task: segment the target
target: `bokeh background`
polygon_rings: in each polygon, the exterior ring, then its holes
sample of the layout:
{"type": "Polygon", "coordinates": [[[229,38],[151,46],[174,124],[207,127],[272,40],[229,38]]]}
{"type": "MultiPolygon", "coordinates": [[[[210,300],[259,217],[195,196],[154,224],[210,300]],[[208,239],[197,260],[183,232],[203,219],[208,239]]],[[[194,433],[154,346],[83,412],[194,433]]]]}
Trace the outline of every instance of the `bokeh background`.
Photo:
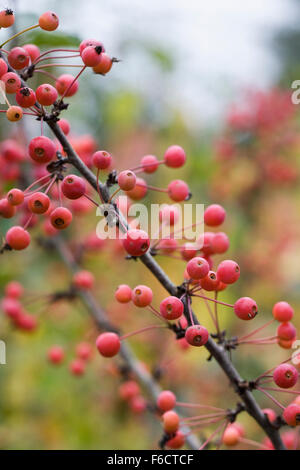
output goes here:
{"type": "MultiPolygon", "coordinates": [[[[261,310],[256,325],[269,321],[273,302],[289,299],[296,311],[296,322],[299,328],[300,286],[300,269],[299,108],[291,102],[291,83],[300,77],[300,7],[298,1],[288,0],[219,1],[173,0],[142,2],[137,0],[39,1],[15,0],[4,4],[16,10],[18,27],[34,24],[41,11],[52,9],[60,18],[60,28],[57,34],[28,33],[25,42],[35,42],[42,48],[58,45],[76,47],[83,38],[94,37],[103,41],[108,52],[121,60],[105,78],[86,74],[66,116],[76,134],[91,134],[101,147],[113,152],[118,169],[134,165],[143,155],[151,153],[161,158],[167,146],[176,143],[187,149],[188,165],[172,174],[189,182],[195,201],[203,203],[218,202],[226,208],[228,215],[224,228],[232,242],[228,255],[241,264],[242,276],[236,285],[222,293],[222,300],[231,302],[244,294],[255,298],[261,310]]],[[[57,304],[46,309],[34,304],[28,307],[39,319],[39,329],[31,335],[13,331],[4,317],[0,316],[0,338],[7,342],[7,366],[0,366],[0,449],[138,449],[155,447],[160,436],[160,426],[150,413],[136,416],[118,397],[119,378],[115,376],[112,365],[95,355],[85,375],[79,379],[69,374],[67,361],[60,369],[49,365],[46,359],[47,350],[53,344],[63,344],[71,361],[77,342],[93,338],[92,325],[83,306],[78,302],[57,304]]],[[[153,370],[160,368],[162,385],[175,391],[179,397],[196,402],[205,402],[230,407],[235,405],[235,398],[216,364],[206,362],[207,352],[184,350],[165,341],[165,333],[147,334],[147,340],[132,339],[131,343],[138,356],[153,370]]],[[[148,284],[155,290],[156,306],[164,296],[163,291],[138,262],[131,270],[113,248],[107,247],[99,253],[86,255],[83,266],[91,270],[97,278],[95,294],[112,319],[127,331],[151,321],[150,315],[134,308],[120,307],[112,298],[116,285],[125,282],[133,286],[139,283],[148,284]]],[[[43,295],[68,285],[71,278],[58,259],[37,247],[32,247],[23,254],[7,253],[0,258],[0,289],[13,278],[22,282],[30,293],[43,295]]],[[[233,353],[234,362],[245,377],[251,378],[288,356],[289,352],[274,346],[245,347],[238,353],[233,353]]],[[[92,214],[74,222],[72,231],[80,241],[96,227],[96,217],[92,214]]],[[[185,263],[161,257],[160,261],[176,283],[181,283],[185,263]]],[[[223,324],[233,335],[245,330],[226,309],[219,309],[223,324]]],[[[262,437],[256,425],[242,415],[249,437],[256,439],[262,437]]],[[[154,181],[162,187],[170,177],[167,169],[161,169],[154,181]]],[[[199,302],[199,316],[205,325],[211,326],[207,313],[199,302]]],[[[11,129],[1,121],[1,139],[7,137],[11,129]]],[[[38,122],[27,127],[29,135],[38,132],[38,122]]],[[[1,235],[10,224],[0,219],[1,235]]],[[[147,196],[147,202],[161,202],[155,195],[147,196]]],[[[262,405],[269,406],[262,396],[257,396],[262,405]]]]}

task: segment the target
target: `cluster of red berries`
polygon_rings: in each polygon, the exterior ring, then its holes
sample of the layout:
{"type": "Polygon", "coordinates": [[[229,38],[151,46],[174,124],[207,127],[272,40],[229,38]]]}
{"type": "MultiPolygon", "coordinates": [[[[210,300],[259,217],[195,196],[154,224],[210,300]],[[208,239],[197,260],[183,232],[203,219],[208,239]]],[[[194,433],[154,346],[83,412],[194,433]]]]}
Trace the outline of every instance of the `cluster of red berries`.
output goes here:
{"type": "MultiPolygon", "coordinates": [[[[86,342],[81,342],[77,344],[75,358],[70,361],[69,365],[69,369],[71,374],[78,377],[83,375],[85,372],[87,363],[92,359],[93,355],[93,349],[90,343],[86,342]]],[[[59,365],[63,363],[66,355],[63,347],[59,345],[54,345],[49,348],[47,353],[47,357],[49,362],[54,365],[59,365]]]]}
{"type": "Polygon", "coordinates": [[[23,306],[21,302],[21,298],[24,292],[24,289],[22,285],[16,281],[12,281],[5,286],[4,296],[1,302],[1,309],[4,313],[11,321],[14,327],[21,330],[30,332],[36,329],[37,325],[37,321],[35,317],[27,312],[23,306]]]}

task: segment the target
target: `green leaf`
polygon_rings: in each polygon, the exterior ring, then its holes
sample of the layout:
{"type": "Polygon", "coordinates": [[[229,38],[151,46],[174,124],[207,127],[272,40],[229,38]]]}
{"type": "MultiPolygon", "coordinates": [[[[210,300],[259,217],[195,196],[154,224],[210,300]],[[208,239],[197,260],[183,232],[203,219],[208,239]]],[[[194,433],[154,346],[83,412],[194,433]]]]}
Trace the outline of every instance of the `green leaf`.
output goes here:
{"type": "Polygon", "coordinates": [[[26,43],[33,43],[40,47],[53,47],[53,48],[61,46],[70,47],[79,47],[81,40],[78,36],[65,34],[61,33],[51,34],[40,31],[33,31],[27,35],[26,39],[26,43]]]}

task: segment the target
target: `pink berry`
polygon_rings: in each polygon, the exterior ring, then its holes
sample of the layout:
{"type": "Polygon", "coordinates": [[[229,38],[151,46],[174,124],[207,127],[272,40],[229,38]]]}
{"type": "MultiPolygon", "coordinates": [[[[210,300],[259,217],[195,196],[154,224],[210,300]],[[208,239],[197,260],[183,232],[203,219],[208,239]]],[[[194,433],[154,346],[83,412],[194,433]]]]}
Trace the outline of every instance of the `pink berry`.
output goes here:
{"type": "Polygon", "coordinates": [[[170,410],[174,408],[176,403],[176,397],[173,392],[169,391],[170,390],[165,390],[160,393],[157,399],[157,406],[161,411],[165,412],[170,410]]]}
{"type": "Polygon", "coordinates": [[[171,449],[179,449],[184,445],[185,441],[185,436],[183,432],[179,430],[178,429],[173,437],[166,442],[166,446],[170,448],[171,449]]]}
{"type": "Polygon", "coordinates": [[[104,53],[105,49],[103,45],[100,41],[92,39],[87,39],[82,41],[79,47],[79,51],[81,55],[83,51],[86,47],[92,46],[96,47],[97,46],[102,46],[102,50],[104,53]]]}
{"type": "Polygon", "coordinates": [[[184,309],[184,306],[181,300],[174,296],[170,296],[166,298],[160,303],[160,312],[163,317],[168,320],[175,320],[181,317],[183,313],[184,309]]]}
{"type": "Polygon", "coordinates": [[[134,187],[130,190],[127,190],[127,196],[134,200],[139,200],[145,197],[147,193],[148,189],[146,181],[142,178],[136,178],[136,183],[134,187]]]}
{"type": "Polygon", "coordinates": [[[63,349],[61,346],[57,346],[55,345],[50,348],[47,355],[49,361],[55,365],[60,364],[63,362],[65,354],[63,349]]]}
{"type": "Polygon", "coordinates": [[[234,311],[235,313],[240,319],[245,320],[250,320],[254,318],[257,314],[258,312],[258,308],[256,302],[252,299],[248,297],[242,297],[235,302],[234,307],[234,311]]]}
{"type": "Polygon", "coordinates": [[[41,105],[45,106],[49,106],[51,105],[57,100],[58,94],[57,90],[52,85],[48,84],[41,84],[36,90],[36,96],[37,100],[41,105]]]}
{"type": "Polygon", "coordinates": [[[277,386],[281,388],[287,389],[292,387],[297,383],[298,377],[298,372],[294,366],[286,363],[282,364],[281,364],[274,370],[273,375],[273,379],[277,386]]]}
{"type": "Polygon", "coordinates": [[[89,67],[95,67],[100,63],[101,59],[102,46],[89,46],[85,47],[81,54],[81,57],[84,64],[89,67]]]}
{"type": "Polygon", "coordinates": [[[24,195],[23,191],[22,191],[17,188],[14,188],[10,190],[7,195],[7,199],[10,204],[14,206],[17,206],[22,204],[24,200],[24,195]]]}
{"type": "Polygon", "coordinates": [[[16,93],[19,88],[21,88],[21,81],[19,77],[16,73],[12,72],[8,72],[3,75],[2,74],[1,80],[4,84],[5,86],[5,90],[7,94],[12,94],[16,93]]]}
{"type": "Polygon", "coordinates": [[[12,68],[17,69],[15,70],[20,70],[27,66],[29,64],[30,58],[29,54],[24,48],[20,47],[13,47],[8,54],[7,59],[12,68]]]}
{"type": "Polygon", "coordinates": [[[18,104],[24,108],[28,108],[32,106],[36,103],[36,96],[35,92],[31,89],[27,87],[23,87],[18,90],[16,94],[16,100],[18,104]]]}
{"type": "Polygon", "coordinates": [[[48,31],[52,31],[56,30],[59,24],[59,19],[57,15],[53,12],[52,11],[48,11],[44,13],[39,17],[39,25],[41,29],[48,31]]]}
{"type": "Polygon", "coordinates": [[[230,424],[229,424],[223,434],[222,439],[223,444],[224,444],[229,447],[235,446],[239,442],[241,437],[239,433],[237,428],[234,425],[230,424]]]}
{"type": "Polygon", "coordinates": [[[8,230],[6,234],[6,241],[11,248],[18,251],[27,248],[30,243],[31,238],[30,237],[29,233],[20,226],[14,226],[8,230]]]}
{"type": "Polygon", "coordinates": [[[177,241],[175,239],[171,238],[164,238],[166,239],[161,239],[158,244],[157,249],[164,254],[168,254],[173,253],[176,249],[178,245],[177,241]]]}
{"type": "Polygon", "coordinates": [[[123,382],[119,388],[119,395],[121,399],[125,401],[129,401],[140,393],[140,388],[136,381],[132,380],[127,380],[129,381],[123,382]]]}
{"type": "Polygon", "coordinates": [[[7,63],[1,58],[0,59],[0,78],[5,74],[7,73],[8,69],[7,63]]]}
{"type": "Polygon", "coordinates": [[[289,322],[283,322],[285,323],[281,323],[277,329],[277,336],[282,340],[292,340],[296,338],[297,332],[297,331],[293,324],[289,322]]]}
{"type": "Polygon", "coordinates": [[[63,95],[67,97],[70,97],[76,94],[77,90],[78,92],[79,85],[77,79],[74,83],[74,78],[76,78],[69,74],[62,74],[57,80],[55,84],[55,87],[60,95],[63,95]]]}
{"type": "Polygon", "coordinates": [[[160,222],[169,225],[173,226],[179,220],[179,216],[180,216],[178,207],[174,205],[165,205],[161,208],[160,209],[159,214],[159,218],[160,222]]]}
{"type": "Polygon", "coordinates": [[[62,191],[65,197],[72,200],[77,199],[84,195],[86,191],[86,184],[84,179],[76,175],[67,175],[64,179],[61,186],[62,191]]]}
{"type": "Polygon", "coordinates": [[[196,257],[198,249],[198,248],[194,243],[190,243],[188,242],[181,245],[180,249],[180,253],[183,259],[187,261],[191,260],[192,258],[196,257]]]}
{"type": "Polygon", "coordinates": [[[210,270],[208,274],[204,278],[200,280],[200,284],[203,289],[207,291],[216,291],[218,287],[220,281],[217,278],[217,276],[215,272],[211,270],[210,270]]]}
{"type": "Polygon", "coordinates": [[[116,291],[115,292],[115,297],[118,302],[123,303],[127,303],[131,301],[132,293],[132,292],[131,288],[127,285],[123,284],[124,285],[119,285],[116,291]]]}
{"type": "Polygon", "coordinates": [[[107,152],[103,150],[102,151],[98,151],[93,154],[92,159],[93,165],[98,169],[104,170],[110,167],[112,163],[112,159],[111,155],[107,152]]]}
{"type": "Polygon", "coordinates": [[[48,137],[44,136],[39,136],[41,137],[36,137],[31,140],[29,146],[29,154],[32,159],[36,162],[42,164],[50,162],[54,157],[56,153],[56,148],[53,142],[48,137]]]}
{"type": "Polygon", "coordinates": [[[288,322],[293,318],[294,314],[294,310],[289,303],[282,301],[281,302],[277,302],[274,306],[272,311],[274,318],[280,322],[288,322]]]}
{"type": "Polygon", "coordinates": [[[213,252],[219,254],[225,253],[228,250],[229,246],[229,240],[227,235],[223,232],[218,232],[213,235],[211,239],[210,245],[213,252]]]}
{"type": "Polygon", "coordinates": [[[217,276],[218,280],[226,284],[232,284],[234,283],[239,279],[240,275],[240,270],[239,265],[235,262],[231,260],[226,260],[222,262],[218,265],[217,272],[217,276]]]}
{"type": "Polygon", "coordinates": [[[29,197],[27,202],[28,208],[32,213],[37,214],[42,214],[46,213],[50,206],[50,201],[49,197],[45,194],[41,192],[36,192],[29,197]]]}
{"type": "Polygon", "coordinates": [[[208,342],[209,334],[206,328],[200,325],[194,325],[187,328],[185,334],[185,338],[187,342],[191,345],[199,347],[204,345],[208,342]]]}
{"type": "Polygon", "coordinates": [[[23,46],[22,46],[28,53],[30,57],[32,63],[33,62],[40,56],[40,49],[34,44],[27,44],[23,46]]]}
{"type": "Polygon", "coordinates": [[[165,412],[162,417],[163,421],[163,426],[166,433],[171,434],[175,433],[178,430],[179,426],[179,418],[178,414],[174,411],[172,410],[168,410],[170,411],[165,412]]]}
{"type": "Polygon", "coordinates": [[[72,220],[72,213],[66,208],[62,207],[58,207],[51,212],[50,216],[50,220],[53,227],[59,230],[66,229],[70,224],[72,220]]]}
{"type": "Polygon", "coordinates": [[[86,342],[80,342],[76,347],[76,356],[82,360],[87,361],[91,359],[93,354],[93,350],[91,344],[86,342]]]}
{"type": "Polygon", "coordinates": [[[102,52],[101,55],[101,59],[99,63],[94,68],[93,66],[93,71],[97,74],[105,75],[107,73],[111,70],[113,63],[113,61],[106,53],[102,52]]]}
{"type": "Polygon", "coordinates": [[[136,257],[144,255],[148,250],[150,246],[150,241],[147,233],[142,230],[136,229],[131,229],[127,231],[125,239],[123,241],[123,245],[128,254],[136,257]]]}
{"type": "Polygon", "coordinates": [[[154,173],[157,169],[159,165],[159,163],[157,159],[154,155],[145,155],[141,160],[141,165],[145,173],[150,173],[148,174],[154,173]]]}
{"type": "Polygon", "coordinates": [[[188,199],[189,195],[190,195],[188,186],[184,181],[180,180],[174,180],[169,183],[167,190],[170,198],[174,201],[178,202],[183,201],[188,199]]]}
{"type": "Polygon", "coordinates": [[[164,158],[164,159],[166,166],[173,168],[178,168],[184,165],[184,164],[186,160],[186,156],[185,152],[183,148],[177,145],[173,145],[168,148],[165,153],[164,158]]]}
{"type": "Polygon", "coordinates": [[[8,219],[13,217],[15,215],[16,211],[16,207],[10,204],[8,200],[5,198],[1,199],[0,200],[0,216],[1,216],[8,219]]]}
{"type": "Polygon", "coordinates": [[[89,290],[93,287],[95,279],[92,273],[88,271],[84,270],[82,270],[73,275],[73,285],[79,289],[85,290],[89,290]]]}
{"type": "Polygon", "coordinates": [[[135,305],[139,307],[145,307],[151,304],[153,297],[152,289],[144,285],[138,285],[133,289],[132,294],[132,300],[134,304],[135,305]]]}
{"type": "Polygon", "coordinates": [[[111,357],[115,356],[119,352],[121,345],[120,339],[118,335],[115,333],[111,332],[107,332],[100,335],[99,335],[96,341],[96,346],[100,354],[105,357],[111,357]]]}
{"type": "Polygon", "coordinates": [[[85,362],[80,359],[74,359],[70,364],[70,371],[72,375],[77,376],[82,376],[85,372],[85,367],[86,369],[85,362]]]}
{"type": "Polygon", "coordinates": [[[132,171],[128,170],[123,170],[125,171],[120,172],[118,176],[118,182],[119,186],[122,190],[126,191],[130,190],[134,188],[136,184],[136,176],[132,171]]]}
{"type": "Polygon", "coordinates": [[[226,214],[226,213],[225,209],[221,206],[217,204],[214,204],[207,207],[204,213],[204,221],[206,225],[211,226],[216,226],[220,225],[224,222],[226,214]]]}
{"type": "Polygon", "coordinates": [[[22,307],[20,303],[17,299],[8,297],[7,297],[2,300],[1,304],[1,308],[5,314],[6,315],[12,319],[16,319],[18,317],[22,314],[22,307]]]}
{"type": "Polygon", "coordinates": [[[192,279],[200,279],[205,277],[208,273],[210,269],[209,270],[209,265],[207,261],[203,258],[199,257],[195,257],[190,260],[187,265],[187,271],[189,275],[192,279]]]}
{"type": "Polygon", "coordinates": [[[24,288],[19,282],[15,281],[10,281],[5,287],[5,295],[10,298],[18,299],[19,298],[23,295],[24,291],[24,288]]]}
{"type": "Polygon", "coordinates": [[[295,404],[290,404],[292,405],[287,406],[284,411],[283,413],[283,417],[287,424],[291,426],[295,426],[300,425],[300,406],[295,404]]]}
{"type": "Polygon", "coordinates": [[[15,20],[15,17],[13,12],[14,11],[9,8],[3,9],[5,10],[0,11],[0,28],[7,28],[13,25],[15,20]]]}
{"type": "Polygon", "coordinates": [[[61,129],[65,135],[68,135],[70,131],[70,125],[69,121],[63,118],[61,118],[58,122],[58,124],[61,129]]]}
{"type": "Polygon", "coordinates": [[[266,409],[262,409],[262,412],[266,415],[267,415],[269,421],[272,423],[276,421],[277,416],[274,410],[269,408],[264,408],[266,409]]]}

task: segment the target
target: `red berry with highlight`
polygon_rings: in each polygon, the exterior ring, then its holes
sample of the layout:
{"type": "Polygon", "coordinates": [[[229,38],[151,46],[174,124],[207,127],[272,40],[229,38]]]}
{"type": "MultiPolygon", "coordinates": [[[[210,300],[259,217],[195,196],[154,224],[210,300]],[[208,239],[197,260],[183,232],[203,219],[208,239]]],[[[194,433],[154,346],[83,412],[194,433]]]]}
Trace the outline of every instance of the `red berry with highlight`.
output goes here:
{"type": "Polygon", "coordinates": [[[58,94],[57,90],[52,85],[48,84],[41,84],[36,90],[36,96],[37,100],[41,105],[46,106],[50,106],[57,100],[58,94]]]}
{"type": "Polygon", "coordinates": [[[89,290],[93,287],[95,279],[92,273],[88,271],[84,270],[77,272],[73,277],[73,285],[79,289],[85,290],[89,290]]]}
{"type": "Polygon", "coordinates": [[[127,196],[134,200],[139,200],[145,197],[147,193],[148,190],[146,181],[142,178],[136,178],[136,182],[135,186],[131,190],[127,190],[127,196]]]}
{"type": "Polygon", "coordinates": [[[136,184],[136,176],[132,171],[128,170],[123,170],[125,171],[120,172],[118,176],[118,184],[121,189],[125,191],[128,191],[134,188],[136,184]]]}
{"type": "Polygon", "coordinates": [[[62,74],[57,80],[55,84],[55,86],[59,94],[68,97],[75,95],[78,90],[79,86],[77,79],[74,83],[74,78],[76,78],[69,74],[62,74]]]}
{"type": "Polygon", "coordinates": [[[6,8],[6,9],[0,11],[0,28],[7,28],[13,25],[15,20],[15,17],[13,12],[10,8],[6,8]]]}
{"type": "Polygon", "coordinates": [[[164,158],[164,159],[166,166],[173,168],[178,168],[184,165],[184,164],[186,160],[186,156],[185,152],[183,148],[177,145],[173,145],[168,148],[165,153],[164,158]]]}
{"type": "Polygon", "coordinates": [[[128,254],[136,257],[144,255],[148,250],[150,246],[150,242],[148,234],[142,230],[136,229],[131,229],[127,231],[125,239],[123,241],[123,245],[128,254]]]}
{"type": "Polygon", "coordinates": [[[77,199],[84,195],[86,192],[86,184],[84,179],[76,175],[67,175],[63,180],[61,188],[64,195],[66,197],[69,199],[77,199]]]}
{"type": "Polygon", "coordinates": [[[50,348],[47,354],[48,360],[53,364],[57,365],[62,363],[64,359],[65,356],[63,348],[61,346],[57,346],[55,345],[50,348]]]}
{"type": "Polygon", "coordinates": [[[159,165],[159,163],[157,159],[154,155],[145,155],[141,160],[141,165],[145,173],[150,173],[148,174],[154,173],[157,169],[159,165]]]}
{"type": "Polygon", "coordinates": [[[250,320],[254,318],[257,314],[258,313],[258,309],[257,305],[255,301],[249,297],[242,297],[235,302],[234,307],[234,311],[235,313],[240,319],[245,320],[250,320]]]}
{"type": "Polygon", "coordinates": [[[199,347],[204,345],[208,342],[209,334],[206,328],[200,325],[193,325],[189,327],[188,327],[185,333],[185,338],[187,342],[191,345],[199,347]]]}
{"type": "Polygon", "coordinates": [[[176,403],[176,397],[173,392],[169,391],[170,390],[165,390],[160,393],[157,399],[157,406],[161,411],[165,412],[170,410],[174,408],[176,403]]]}
{"type": "Polygon", "coordinates": [[[74,359],[70,364],[70,366],[69,366],[71,374],[75,376],[81,376],[85,373],[85,369],[86,367],[85,362],[80,359],[74,359]]]}
{"type": "Polygon", "coordinates": [[[240,276],[240,270],[239,265],[235,262],[231,260],[225,260],[220,263],[217,269],[217,276],[218,280],[226,284],[232,284],[236,282],[239,278],[240,276]]]}
{"type": "Polygon", "coordinates": [[[98,169],[104,170],[109,168],[110,167],[112,163],[112,159],[111,155],[107,152],[103,150],[102,151],[98,151],[93,154],[92,159],[93,165],[98,169]]]}
{"type": "Polygon", "coordinates": [[[290,404],[292,405],[287,406],[284,411],[283,413],[283,417],[286,423],[291,426],[296,426],[300,425],[300,406],[295,404],[290,404]]]}
{"type": "Polygon", "coordinates": [[[33,106],[36,102],[36,96],[35,92],[31,89],[27,87],[23,87],[18,90],[16,94],[16,100],[18,104],[24,108],[28,108],[33,106]]]}
{"type": "Polygon", "coordinates": [[[28,232],[20,226],[15,226],[11,228],[10,228],[6,234],[6,241],[11,248],[18,251],[27,248],[30,243],[31,238],[28,232]]]}
{"type": "Polygon", "coordinates": [[[21,47],[15,47],[10,50],[10,51],[7,56],[7,59],[12,68],[19,70],[23,69],[23,68],[28,66],[30,59],[29,53],[23,48],[21,47]]]}
{"type": "Polygon", "coordinates": [[[102,46],[89,46],[85,47],[81,54],[81,57],[84,64],[89,67],[95,67],[100,63],[101,59],[102,46]]]}
{"type": "Polygon", "coordinates": [[[7,74],[8,68],[7,63],[1,58],[0,59],[0,79],[6,72],[7,74]]]}
{"type": "Polygon", "coordinates": [[[56,30],[59,24],[59,19],[57,15],[53,12],[52,11],[48,11],[44,13],[39,17],[39,25],[41,29],[48,31],[52,31],[56,30]]]}
{"type": "Polygon", "coordinates": [[[115,333],[111,332],[107,332],[98,336],[97,340],[96,341],[96,346],[100,354],[105,357],[112,357],[118,354],[119,350],[120,350],[121,344],[119,336],[115,333]]]}
{"type": "Polygon", "coordinates": [[[22,46],[28,53],[30,57],[32,63],[33,62],[40,56],[40,49],[34,44],[27,44],[23,46],[22,46]]]}
{"type": "Polygon", "coordinates": [[[180,180],[175,180],[171,182],[170,182],[167,189],[170,198],[174,201],[178,202],[183,201],[188,199],[190,194],[188,186],[184,181],[180,180]]]}
{"type": "Polygon", "coordinates": [[[28,208],[32,213],[37,214],[42,214],[46,213],[50,206],[50,201],[49,197],[45,194],[41,192],[36,192],[29,197],[27,202],[28,208]]]}
{"type": "Polygon", "coordinates": [[[226,216],[226,212],[224,208],[218,204],[214,204],[207,207],[204,213],[204,221],[206,225],[211,226],[216,226],[221,225],[224,221],[226,216]]]}
{"type": "Polygon", "coordinates": [[[66,208],[62,207],[58,207],[51,212],[50,216],[50,220],[53,227],[59,230],[66,229],[70,224],[72,220],[72,213],[66,208]]]}
{"type": "Polygon", "coordinates": [[[171,410],[166,412],[165,412],[162,417],[163,421],[163,426],[166,433],[171,434],[175,433],[178,430],[179,426],[179,418],[178,414],[175,411],[171,410]]]}
{"type": "Polygon", "coordinates": [[[13,94],[17,92],[20,87],[21,89],[21,81],[19,77],[16,73],[12,72],[7,72],[1,77],[1,81],[3,82],[5,86],[5,90],[7,94],[13,94]]]}
{"type": "Polygon", "coordinates": [[[135,305],[139,307],[145,307],[151,304],[153,298],[153,294],[152,289],[144,285],[138,285],[133,289],[132,294],[132,300],[134,304],[135,305]]]}
{"type": "Polygon", "coordinates": [[[281,364],[274,370],[273,375],[273,379],[277,386],[281,388],[287,389],[292,387],[297,383],[298,377],[298,372],[296,368],[292,365],[285,363],[281,364]]]}
{"type": "Polygon", "coordinates": [[[132,292],[131,288],[127,285],[123,284],[124,285],[119,285],[116,291],[115,292],[115,297],[118,302],[123,303],[127,303],[131,301],[132,296],[132,292]]]}
{"type": "Polygon", "coordinates": [[[7,199],[10,205],[16,206],[21,205],[24,201],[24,192],[17,188],[14,188],[10,190],[7,195],[7,199]]]}
{"type": "Polygon", "coordinates": [[[168,320],[175,320],[181,317],[183,313],[184,309],[184,306],[181,300],[174,296],[170,296],[166,298],[160,303],[160,312],[163,317],[168,320]]]}
{"type": "Polygon", "coordinates": [[[277,302],[274,306],[272,311],[274,318],[280,322],[288,322],[293,318],[294,314],[294,310],[289,303],[288,303],[284,301],[280,301],[282,302],[277,302]]]}
{"type": "Polygon", "coordinates": [[[192,279],[201,279],[205,277],[209,272],[209,265],[207,261],[203,258],[199,257],[195,257],[190,260],[187,265],[187,271],[189,275],[192,279]]]}
{"type": "Polygon", "coordinates": [[[290,341],[288,340],[293,340],[296,338],[297,332],[297,331],[293,324],[289,322],[284,322],[279,325],[277,329],[277,335],[281,340],[290,341]]]}
{"type": "Polygon", "coordinates": [[[29,146],[29,154],[32,159],[37,163],[42,164],[50,162],[54,157],[56,153],[56,148],[53,142],[48,137],[44,136],[39,136],[41,137],[36,137],[31,140],[29,146]]]}
{"type": "Polygon", "coordinates": [[[219,232],[214,234],[211,239],[210,245],[213,252],[214,253],[220,254],[224,253],[228,250],[229,246],[229,239],[227,235],[223,232],[219,232]]]}
{"type": "Polygon", "coordinates": [[[104,75],[109,72],[112,67],[113,64],[113,60],[104,52],[102,52],[101,55],[101,59],[99,63],[94,67],[93,66],[93,70],[96,74],[100,74],[104,75]]]}

